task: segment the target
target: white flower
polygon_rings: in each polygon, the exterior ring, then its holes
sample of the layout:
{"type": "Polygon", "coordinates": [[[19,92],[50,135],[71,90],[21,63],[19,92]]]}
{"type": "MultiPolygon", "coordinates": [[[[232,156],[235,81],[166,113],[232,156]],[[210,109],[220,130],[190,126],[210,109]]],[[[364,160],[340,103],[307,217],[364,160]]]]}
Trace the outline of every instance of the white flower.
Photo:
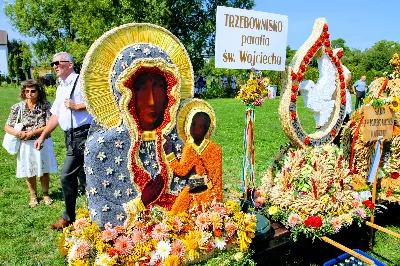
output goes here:
{"type": "Polygon", "coordinates": [[[97,193],[97,191],[95,187],[93,187],[90,189],[90,193],[92,193],[92,195],[98,194],[97,193]]]}
{"type": "Polygon", "coordinates": [[[105,266],[109,265],[110,260],[111,262],[111,257],[106,253],[101,253],[103,254],[98,254],[95,260],[95,266],[105,266]]]}
{"type": "Polygon", "coordinates": [[[91,209],[91,211],[90,211],[92,216],[96,216],[97,214],[96,210],[95,209],[91,209]]]}
{"type": "Polygon", "coordinates": [[[175,141],[177,137],[177,134],[173,133],[174,134],[171,134],[170,138],[175,141]]]}
{"type": "Polygon", "coordinates": [[[117,217],[118,220],[121,221],[124,219],[124,216],[121,212],[117,217]]]}
{"type": "Polygon", "coordinates": [[[157,163],[153,163],[152,167],[155,169],[157,169],[158,166],[157,163]]]}
{"type": "Polygon", "coordinates": [[[168,257],[171,251],[171,247],[169,243],[165,241],[159,241],[156,248],[156,255],[160,257],[164,260],[168,257]]]}
{"type": "Polygon", "coordinates": [[[215,237],[214,242],[216,247],[221,250],[226,246],[225,238],[223,237],[215,237]]]}
{"type": "Polygon", "coordinates": [[[124,61],[121,65],[121,68],[124,69],[128,68],[128,64],[125,62],[124,61]]]}
{"type": "Polygon", "coordinates": [[[145,166],[148,166],[150,163],[147,159],[144,163],[145,166]]]}
{"type": "Polygon", "coordinates": [[[112,175],[113,173],[113,168],[112,170],[109,166],[106,170],[106,175],[112,175]]]}
{"type": "Polygon", "coordinates": [[[99,137],[97,140],[98,143],[104,143],[104,137],[99,137]]]}
{"type": "Polygon", "coordinates": [[[125,131],[124,130],[122,127],[117,127],[116,129],[119,134],[120,134],[125,131]]]}
{"type": "Polygon", "coordinates": [[[181,153],[177,153],[177,157],[179,160],[182,156],[182,154],[181,153]]]}
{"type": "Polygon", "coordinates": [[[105,187],[109,186],[110,182],[108,180],[104,180],[103,183],[104,188],[105,187]]]}
{"type": "Polygon", "coordinates": [[[149,48],[145,48],[144,50],[144,54],[147,55],[148,55],[152,52],[151,51],[149,48]]]}
{"type": "Polygon", "coordinates": [[[126,191],[126,193],[128,196],[132,194],[133,194],[133,192],[131,188],[128,188],[126,191]]]}
{"type": "Polygon", "coordinates": [[[154,153],[151,153],[148,155],[150,159],[153,159],[155,155],[154,153]]]}
{"type": "Polygon", "coordinates": [[[139,50],[141,49],[139,44],[136,44],[131,47],[134,49],[136,50],[134,51],[139,50]]]}
{"type": "Polygon", "coordinates": [[[94,172],[92,168],[90,167],[88,167],[88,170],[87,170],[90,175],[92,175],[94,172]]]}
{"type": "Polygon", "coordinates": [[[145,149],[143,147],[141,150],[140,148],[140,153],[145,153],[145,149]]]}
{"type": "Polygon", "coordinates": [[[121,191],[119,190],[115,190],[114,195],[116,198],[121,197],[121,191]]]}
{"type": "Polygon", "coordinates": [[[108,205],[104,205],[102,208],[102,212],[107,212],[109,209],[108,205]]]}
{"type": "Polygon", "coordinates": [[[182,149],[182,145],[178,144],[176,146],[176,151],[181,151],[182,149]]]}
{"type": "Polygon", "coordinates": [[[122,161],[121,157],[119,156],[117,157],[115,157],[115,163],[119,165],[122,161]]]}
{"type": "Polygon", "coordinates": [[[131,59],[136,56],[131,52],[130,51],[129,56],[131,59]]]}
{"type": "Polygon", "coordinates": [[[153,251],[151,252],[148,253],[148,254],[150,257],[149,265],[152,266],[154,266],[158,260],[159,258],[159,256],[153,251]]]}
{"type": "Polygon", "coordinates": [[[99,155],[98,153],[97,158],[101,161],[103,161],[104,158],[106,158],[106,156],[104,152],[99,152],[99,155]]]}
{"type": "Polygon", "coordinates": [[[115,141],[115,147],[120,148],[122,148],[123,141],[122,143],[119,139],[118,141],[115,141]]]}
{"type": "Polygon", "coordinates": [[[119,175],[119,180],[123,181],[124,180],[126,176],[125,176],[122,174],[119,175]]]}
{"type": "Polygon", "coordinates": [[[119,54],[118,57],[119,60],[122,60],[123,58],[123,54],[119,54]]]}

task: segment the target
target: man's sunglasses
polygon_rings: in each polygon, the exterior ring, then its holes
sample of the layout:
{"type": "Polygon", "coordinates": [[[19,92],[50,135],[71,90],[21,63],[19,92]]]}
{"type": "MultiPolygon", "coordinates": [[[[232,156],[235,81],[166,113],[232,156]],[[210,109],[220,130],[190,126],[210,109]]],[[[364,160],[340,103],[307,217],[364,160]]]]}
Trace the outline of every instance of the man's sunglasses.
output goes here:
{"type": "Polygon", "coordinates": [[[55,62],[51,62],[50,65],[52,68],[55,64],[56,66],[60,65],[61,62],[71,62],[69,61],[53,61],[55,62]]]}
{"type": "Polygon", "coordinates": [[[25,90],[25,93],[36,93],[37,90],[36,89],[28,90],[29,89],[25,90]]]}

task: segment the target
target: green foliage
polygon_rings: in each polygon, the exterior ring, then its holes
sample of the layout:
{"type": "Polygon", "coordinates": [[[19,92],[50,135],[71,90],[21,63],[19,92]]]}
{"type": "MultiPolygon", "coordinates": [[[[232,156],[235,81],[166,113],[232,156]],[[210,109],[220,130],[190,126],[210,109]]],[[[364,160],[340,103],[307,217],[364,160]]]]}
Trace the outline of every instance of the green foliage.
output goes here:
{"type": "Polygon", "coordinates": [[[254,252],[250,250],[246,252],[242,252],[238,250],[234,249],[229,250],[219,251],[217,256],[211,259],[201,263],[194,264],[193,266],[255,266],[256,264],[252,259],[251,257],[254,252]]]}
{"type": "Polygon", "coordinates": [[[56,93],[57,86],[55,85],[48,85],[50,86],[46,86],[44,87],[47,95],[49,97],[55,97],[56,93]]]}
{"type": "Polygon", "coordinates": [[[74,55],[78,67],[82,62],[87,51],[91,44],[106,31],[123,24],[135,22],[146,23],[153,23],[164,27],[176,35],[185,46],[191,59],[195,72],[203,66],[204,60],[202,55],[204,51],[210,52],[214,50],[216,9],[218,5],[250,9],[254,4],[254,0],[121,0],[117,1],[109,0],[90,1],[56,0],[39,1],[33,0],[18,0],[4,4],[5,15],[10,19],[11,23],[23,35],[39,39],[33,44],[37,57],[41,60],[49,61],[55,52],[68,51],[74,55]]]}
{"type": "Polygon", "coordinates": [[[11,79],[16,81],[18,85],[21,78],[28,79],[31,65],[32,55],[29,47],[27,43],[23,41],[11,40],[13,41],[8,42],[8,46],[9,54],[8,59],[9,71],[9,75],[11,79]],[[23,71],[20,74],[20,68],[23,71]],[[25,75],[22,78],[21,74],[25,75]]]}

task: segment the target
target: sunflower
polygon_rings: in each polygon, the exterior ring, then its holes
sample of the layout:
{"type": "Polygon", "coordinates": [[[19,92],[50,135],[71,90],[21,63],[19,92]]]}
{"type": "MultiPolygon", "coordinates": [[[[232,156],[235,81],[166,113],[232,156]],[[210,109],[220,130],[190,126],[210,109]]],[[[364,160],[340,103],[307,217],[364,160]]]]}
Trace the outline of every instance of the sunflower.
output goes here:
{"type": "Polygon", "coordinates": [[[393,98],[392,96],[392,99],[389,105],[390,108],[395,112],[400,111],[400,102],[399,97],[398,99],[395,95],[393,98]]]}

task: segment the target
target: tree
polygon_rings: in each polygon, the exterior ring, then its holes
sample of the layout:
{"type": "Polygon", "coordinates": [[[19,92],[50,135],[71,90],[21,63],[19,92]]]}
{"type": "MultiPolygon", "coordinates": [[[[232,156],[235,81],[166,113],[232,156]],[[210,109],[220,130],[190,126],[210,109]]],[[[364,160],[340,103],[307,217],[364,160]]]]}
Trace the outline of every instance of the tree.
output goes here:
{"type": "Polygon", "coordinates": [[[8,59],[9,71],[9,75],[13,81],[15,79],[18,84],[21,79],[29,79],[29,73],[31,65],[32,55],[29,47],[27,43],[23,41],[12,40],[8,42],[8,48],[9,54],[8,59]]]}
{"type": "Polygon", "coordinates": [[[68,0],[49,0],[45,1],[27,0],[15,0],[15,3],[6,3],[4,9],[6,15],[10,20],[12,25],[20,31],[23,35],[38,38],[33,45],[35,53],[40,60],[49,60],[55,52],[68,51],[74,55],[77,65],[81,64],[86,53],[91,44],[106,31],[125,23],[140,22],[153,23],[165,27],[178,37],[185,46],[191,59],[195,72],[203,66],[204,60],[202,54],[206,52],[210,53],[214,49],[215,31],[215,19],[216,6],[221,5],[248,9],[254,6],[254,0],[100,0],[94,1],[84,0],[80,1],[68,0]]]}

